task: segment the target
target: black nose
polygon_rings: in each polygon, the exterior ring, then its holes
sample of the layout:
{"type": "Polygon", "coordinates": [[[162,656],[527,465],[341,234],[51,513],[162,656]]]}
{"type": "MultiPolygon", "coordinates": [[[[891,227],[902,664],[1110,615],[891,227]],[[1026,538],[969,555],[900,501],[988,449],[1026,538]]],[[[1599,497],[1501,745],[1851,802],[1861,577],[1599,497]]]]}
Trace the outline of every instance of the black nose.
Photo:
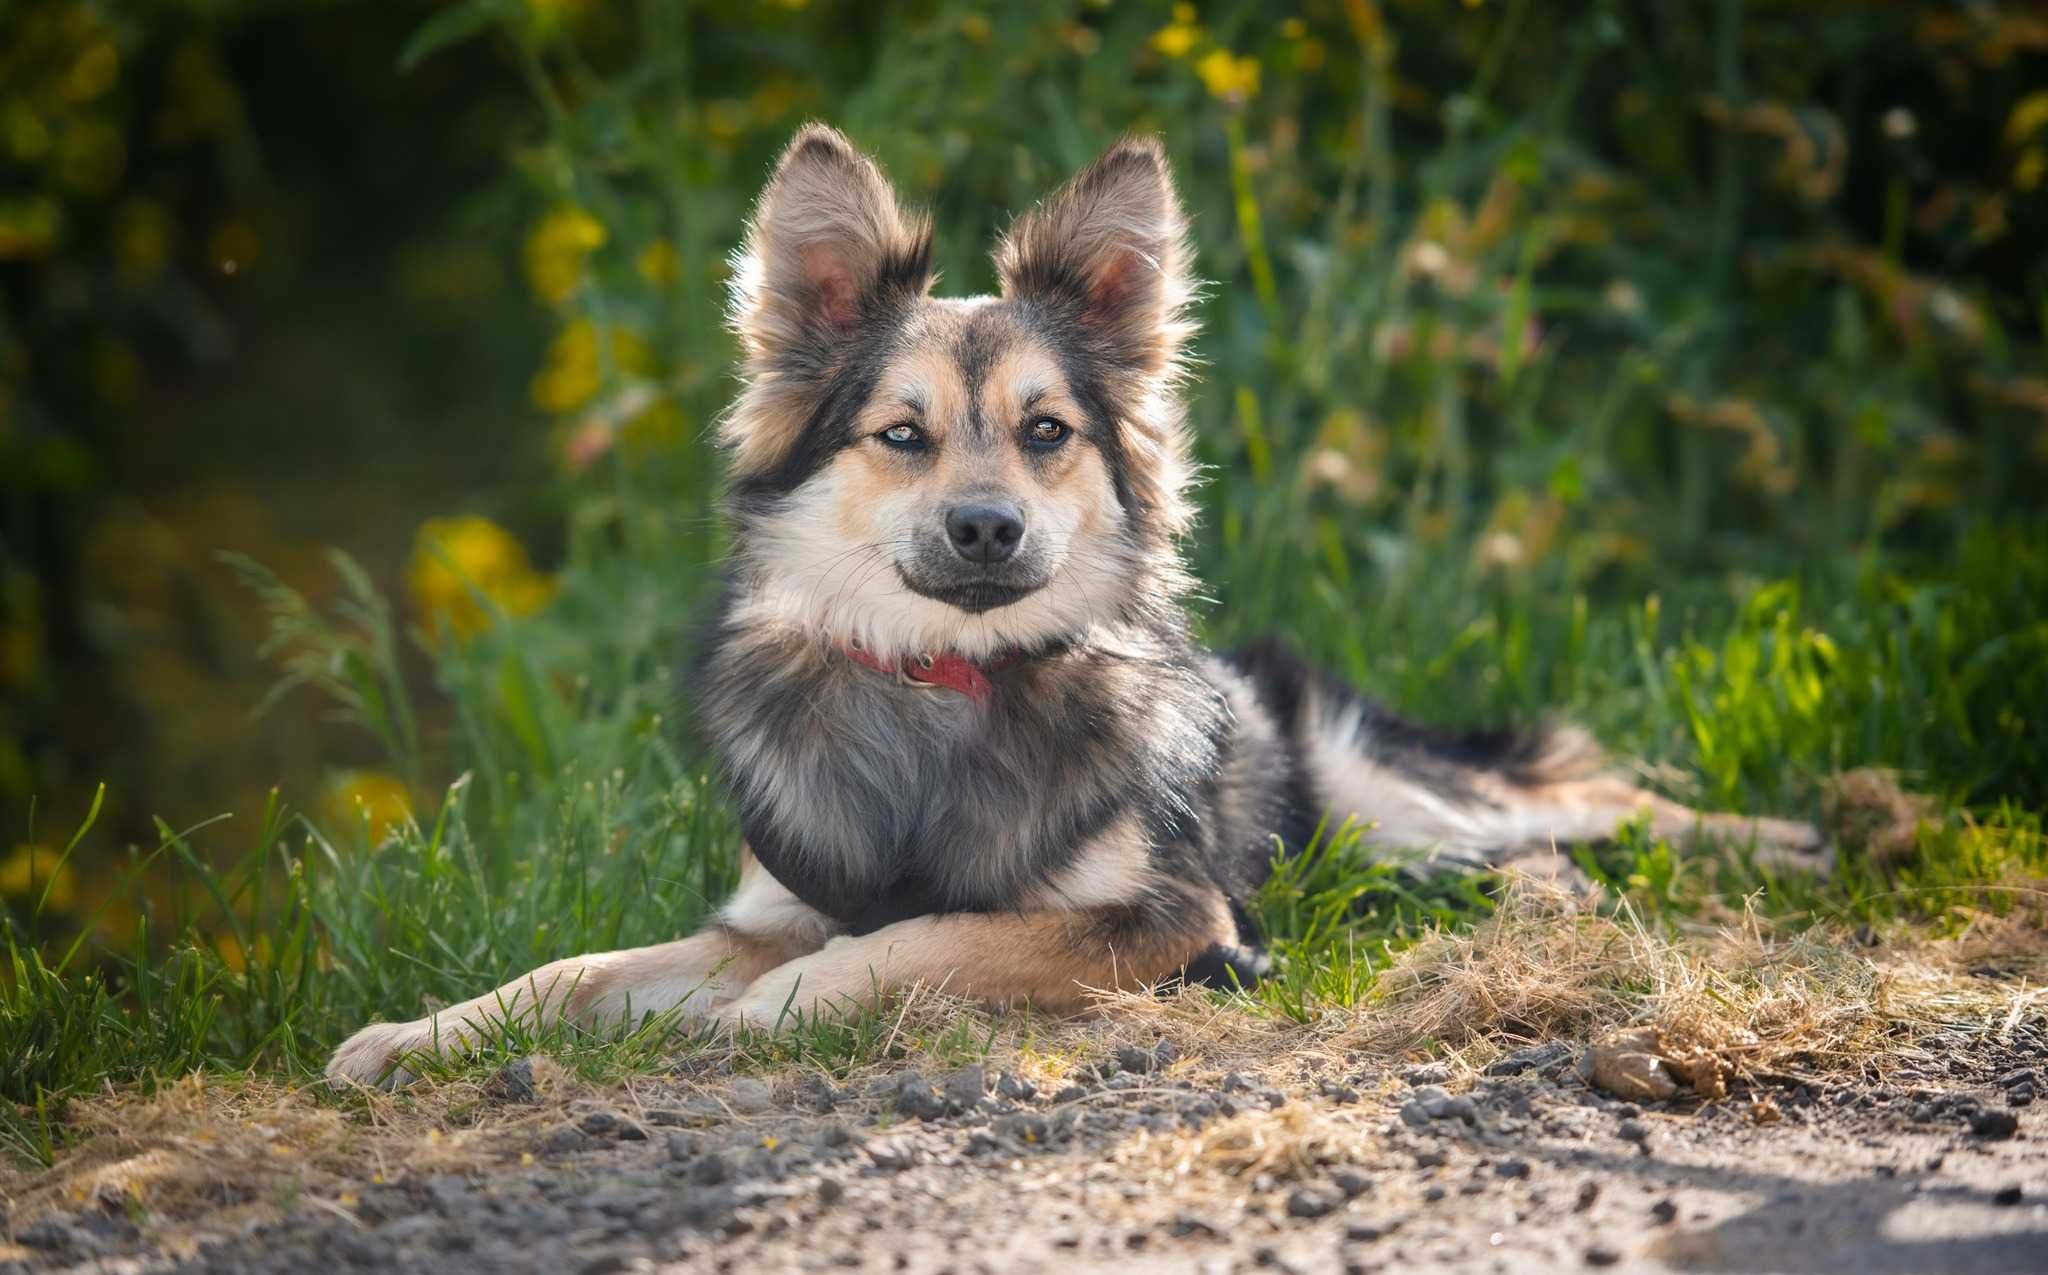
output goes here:
{"type": "Polygon", "coordinates": [[[952,545],[957,553],[968,561],[986,564],[1003,562],[1012,556],[1024,533],[1024,525],[1021,512],[1016,506],[1006,503],[983,503],[956,507],[946,515],[946,525],[952,545]]]}

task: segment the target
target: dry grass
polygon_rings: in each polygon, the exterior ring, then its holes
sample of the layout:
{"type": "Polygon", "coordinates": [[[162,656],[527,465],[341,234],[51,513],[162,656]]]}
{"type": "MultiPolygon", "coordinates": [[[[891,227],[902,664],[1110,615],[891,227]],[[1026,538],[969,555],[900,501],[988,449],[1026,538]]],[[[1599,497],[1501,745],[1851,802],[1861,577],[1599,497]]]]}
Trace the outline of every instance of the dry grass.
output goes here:
{"type": "MultiPolygon", "coordinates": [[[[935,993],[913,994],[893,1014],[886,1045],[855,1069],[835,1068],[834,1082],[862,1088],[869,1079],[912,1065],[936,1074],[958,1060],[932,1043],[966,1037],[989,1041],[987,1065],[1017,1071],[1050,1092],[1117,1047],[1171,1041],[1179,1053],[1168,1080],[1240,1071],[1261,1083],[1296,1088],[1313,1076],[1367,1069],[1430,1053],[1469,1073],[1518,1043],[1556,1039],[1582,1043],[1619,1027],[1644,1027],[1731,1079],[1784,1072],[1880,1075],[1935,1031],[1998,1034],[2048,1011],[2048,921],[2039,891],[2006,916],[1981,915],[1956,938],[1863,949],[1829,927],[1786,933],[1750,912],[1719,928],[1660,935],[1626,907],[1601,912],[1564,893],[1522,885],[1476,929],[1440,932],[1411,948],[1384,974],[1371,1000],[1300,1026],[1261,1012],[1250,1001],[1199,997],[1106,997],[1105,1012],[1079,1021],[996,1014],[935,993]]],[[[16,1226],[48,1209],[95,1205],[147,1214],[162,1243],[238,1225],[296,1202],[344,1210],[361,1186],[411,1173],[484,1171],[519,1163],[543,1132],[595,1101],[622,1113],[720,1095],[727,1080],[650,1076],[594,1087],[539,1060],[537,1101],[507,1104],[474,1079],[420,1085],[400,1095],[362,1092],[341,1096],[254,1080],[192,1078],[148,1096],[118,1091],[70,1104],[71,1149],[52,1170],[0,1169],[0,1197],[16,1226]]],[[[1386,1152],[1384,1104],[1299,1103],[1249,1111],[1192,1135],[1138,1136],[1117,1152],[1120,1164],[1199,1191],[1234,1193],[1303,1176],[1314,1164],[1373,1163],[1386,1152]]],[[[814,1066],[802,1059],[765,1076],[785,1098],[814,1066]]],[[[730,1060],[744,1070],[755,1064],[740,1050],[730,1060]]]]}

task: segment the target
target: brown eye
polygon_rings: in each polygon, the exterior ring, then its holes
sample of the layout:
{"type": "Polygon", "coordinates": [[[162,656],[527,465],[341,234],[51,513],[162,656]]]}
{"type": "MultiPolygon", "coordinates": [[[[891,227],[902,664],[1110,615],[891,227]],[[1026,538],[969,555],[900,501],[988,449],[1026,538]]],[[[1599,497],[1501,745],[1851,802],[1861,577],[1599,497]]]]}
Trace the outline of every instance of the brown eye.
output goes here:
{"type": "Polygon", "coordinates": [[[925,436],[917,426],[903,421],[880,432],[877,436],[885,445],[902,450],[921,450],[926,444],[925,436]]]}
{"type": "Polygon", "coordinates": [[[1041,417],[1031,423],[1027,436],[1029,444],[1035,448],[1048,450],[1057,447],[1065,442],[1071,434],[1070,428],[1062,422],[1050,417],[1041,417]]]}

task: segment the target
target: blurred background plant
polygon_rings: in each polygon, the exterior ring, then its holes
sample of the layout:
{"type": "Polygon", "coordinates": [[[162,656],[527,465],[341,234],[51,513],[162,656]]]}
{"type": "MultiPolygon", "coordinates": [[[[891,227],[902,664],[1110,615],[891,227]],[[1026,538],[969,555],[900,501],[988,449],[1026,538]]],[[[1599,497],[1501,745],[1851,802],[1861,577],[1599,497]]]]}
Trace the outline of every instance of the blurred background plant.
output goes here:
{"type": "Polygon", "coordinates": [[[83,1027],[14,1025],[51,1062],[8,1082],[15,1097],[76,1082],[102,1033],[152,1032],[130,1068],[309,1057],[362,1015],[403,1013],[571,948],[666,936],[690,924],[731,872],[724,812],[702,782],[673,668],[722,555],[708,427],[732,390],[722,315],[727,256],[776,149],[808,117],[846,128],[936,217],[945,291],[987,289],[992,232],[1124,131],[1159,132],[1173,156],[1210,284],[1192,416],[1211,476],[1194,556],[1212,595],[1201,622],[1220,641],[1275,627],[1392,700],[1442,722],[1569,708],[1694,797],[1811,810],[1835,769],[1885,765],[1978,812],[2048,806],[2048,529],[2035,508],[2048,468],[2048,19],[2024,2],[1317,0],[1272,4],[426,0],[14,0],[0,26],[0,880],[15,959],[73,963],[12,974],[17,1019],[60,1001],[83,1027]],[[139,951],[176,949],[193,988],[233,977],[237,1009],[202,1020],[134,1013],[139,951]],[[178,831],[225,810],[258,835],[178,831]],[[102,968],[103,1013],[76,990],[86,968],[102,968]]]}

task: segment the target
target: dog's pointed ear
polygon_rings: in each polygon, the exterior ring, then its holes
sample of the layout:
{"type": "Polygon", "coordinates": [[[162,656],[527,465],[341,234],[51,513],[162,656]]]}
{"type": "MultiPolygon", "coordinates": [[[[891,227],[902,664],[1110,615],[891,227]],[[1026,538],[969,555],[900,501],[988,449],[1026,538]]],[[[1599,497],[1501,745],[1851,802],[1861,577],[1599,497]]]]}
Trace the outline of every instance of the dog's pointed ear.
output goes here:
{"type": "MultiPolygon", "coordinates": [[[[800,130],[784,152],[756,206],[743,243],[733,261],[731,321],[743,344],[749,382],[773,382],[778,396],[822,384],[863,324],[883,322],[926,293],[931,283],[931,235],[928,219],[904,212],[881,169],[836,130],[815,122],[800,130]]],[[[778,441],[733,437],[735,429],[794,432],[803,420],[769,421],[754,413],[752,420],[729,420],[726,440],[743,450],[773,451],[778,441]]]]}
{"type": "Polygon", "coordinates": [[[1172,369],[1191,328],[1183,316],[1193,287],[1185,224],[1162,147],[1153,138],[1135,137],[1119,142],[1039,207],[1019,217],[997,247],[996,262],[1005,298],[1038,303],[1062,312],[1089,332],[1100,350],[1130,371],[1155,375],[1172,369]]]}

